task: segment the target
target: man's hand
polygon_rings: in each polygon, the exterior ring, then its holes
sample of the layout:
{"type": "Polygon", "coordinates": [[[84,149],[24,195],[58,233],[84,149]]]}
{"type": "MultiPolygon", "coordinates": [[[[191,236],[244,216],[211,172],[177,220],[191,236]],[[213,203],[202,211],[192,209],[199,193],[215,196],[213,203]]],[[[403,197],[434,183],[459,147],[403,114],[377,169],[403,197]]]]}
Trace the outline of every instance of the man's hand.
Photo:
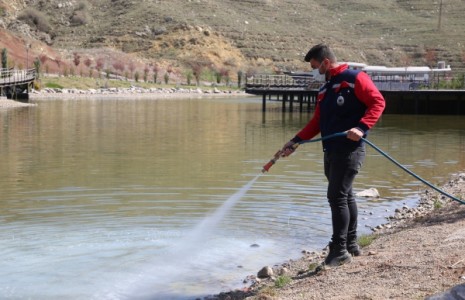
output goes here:
{"type": "Polygon", "coordinates": [[[355,127],[347,131],[347,138],[354,141],[358,141],[364,136],[364,132],[358,128],[355,127]]]}
{"type": "Polygon", "coordinates": [[[295,151],[296,147],[294,147],[295,143],[292,141],[290,141],[286,143],[281,150],[281,157],[286,157],[290,155],[295,151]]]}

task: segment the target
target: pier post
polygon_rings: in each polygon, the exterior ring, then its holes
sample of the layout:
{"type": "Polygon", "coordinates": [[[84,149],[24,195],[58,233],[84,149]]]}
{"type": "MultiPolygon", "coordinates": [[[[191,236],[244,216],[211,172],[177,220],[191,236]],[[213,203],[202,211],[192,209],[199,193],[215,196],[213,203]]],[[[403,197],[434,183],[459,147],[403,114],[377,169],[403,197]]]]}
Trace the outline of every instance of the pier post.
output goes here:
{"type": "Polygon", "coordinates": [[[265,92],[262,96],[262,112],[265,112],[266,110],[266,94],[265,92]]]}
{"type": "Polygon", "coordinates": [[[284,93],[283,95],[282,104],[282,111],[285,112],[286,110],[286,102],[288,98],[288,94],[284,93]]]}

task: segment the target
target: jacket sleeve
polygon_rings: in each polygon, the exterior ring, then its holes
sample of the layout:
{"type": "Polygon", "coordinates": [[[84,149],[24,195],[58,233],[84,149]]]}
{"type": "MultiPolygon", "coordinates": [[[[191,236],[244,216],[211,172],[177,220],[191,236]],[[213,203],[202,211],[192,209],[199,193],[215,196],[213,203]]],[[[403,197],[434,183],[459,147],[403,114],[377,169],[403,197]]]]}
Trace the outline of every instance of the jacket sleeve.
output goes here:
{"type": "Polygon", "coordinates": [[[385,106],[385,100],[384,98],[371,79],[366,73],[361,72],[356,76],[355,87],[355,94],[359,100],[365,104],[367,108],[365,113],[359,122],[359,126],[362,130],[366,131],[374,126],[383,113],[385,106]]]}

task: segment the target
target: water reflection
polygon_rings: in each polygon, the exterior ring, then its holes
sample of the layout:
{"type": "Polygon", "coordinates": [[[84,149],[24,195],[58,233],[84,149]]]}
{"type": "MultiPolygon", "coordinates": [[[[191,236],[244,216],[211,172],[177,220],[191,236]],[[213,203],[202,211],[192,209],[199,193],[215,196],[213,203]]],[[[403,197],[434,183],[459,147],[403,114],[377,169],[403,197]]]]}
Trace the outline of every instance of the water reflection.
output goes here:
{"type": "MultiPolygon", "coordinates": [[[[162,260],[169,268],[179,262],[168,254],[192,233],[194,227],[258,174],[263,166],[279,147],[302,127],[310,116],[306,114],[280,112],[280,103],[268,105],[268,112],[262,114],[260,99],[244,99],[128,101],[58,101],[42,102],[36,107],[0,112],[0,187],[2,194],[0,201],[0,252],[5,262],[0,272],[0,294],[11,298],[132,299],[137,296],[133,289],[143,283],[148,286],[139,297],[164,292],[170,295],[201,295],[240,285],[244,276],[255,272],[264,265],[297,256],[302,249],[319,249],[328,241],[330,224],[326,198],[326,182],[323,175],[321,144],[305,144],[291,157],[279,160],[269,173],[260,177],[221,222],[204,230],[197,240],[200,247],[186,255],[185,265],[187,271],[175,281],[165,284],[166,290],[150,290],[164,276],[156,270],[162,260]],[[250,244],[259,244],[260,248],[251,248],[250,244]]],[[[383,116],[369,140],[427,180],[441,185],[453,172],[465,170],[465,125],[459,116],[383,116]]],[[[370,232],[368,227],[384,221],[384,216],[403,203],[413,205],[424,186],[369,148],[368,157],[355,186],[357,190],[376,186],[383,197],[378,200],[360,199],[360,231],[370,232]]]]}

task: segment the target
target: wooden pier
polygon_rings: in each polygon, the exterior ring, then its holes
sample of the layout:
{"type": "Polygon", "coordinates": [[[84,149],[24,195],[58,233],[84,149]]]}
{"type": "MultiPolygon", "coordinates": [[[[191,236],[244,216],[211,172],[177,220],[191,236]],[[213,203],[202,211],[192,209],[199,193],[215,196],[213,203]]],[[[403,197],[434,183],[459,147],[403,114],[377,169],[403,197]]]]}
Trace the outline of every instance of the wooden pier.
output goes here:
{"type": "Polygon", "coordinates": [[[309,112],[313,109],[316,102],[316,97],[318,93],[318,89],[321,83],[312,82],[311,78],[307,76],[274,75],[273,75],[267,75],[263,74],[247,78],[246,83],[246,93],[262,96],[262,111],[266,111],[266,102],[273,100],[274,96],[276,101],[282,101],[282,111],[294,111],[294,104],[298,104],[300,113],[304,111],[304,104],[306,107],[305,111],[309,112]]]}
{"type": "Polygon", "coordinates": [[[23,99],[28,100],[28,94],[32,87],[33,82],[35,81],[36,77],[35,69],[24,70],[8,69],[0,69],[0,96],[5,96],[10,99],[23,99]]]}
{"type": "MultiPolygon", "coordinates": [[[[262,96],[262,111],[266,111],[266,102],[274,100],[282,102],[282,111],[294,111],[294,105],[299,105],[299,112],[308,112],[312,111],[315,105],[319,87],[322,83],[316,83],[312,81],[310,77],[304,76],[276,75],[269,75],[263,74],[247,78],[246,85],[246,93],[262,96]]],[[[465,90],[437,90],[429,89],[407,90],[380,90],[386,100],[386,108],[383,114],[420,114],[443,115],[465,115],[465,90]]]]}

